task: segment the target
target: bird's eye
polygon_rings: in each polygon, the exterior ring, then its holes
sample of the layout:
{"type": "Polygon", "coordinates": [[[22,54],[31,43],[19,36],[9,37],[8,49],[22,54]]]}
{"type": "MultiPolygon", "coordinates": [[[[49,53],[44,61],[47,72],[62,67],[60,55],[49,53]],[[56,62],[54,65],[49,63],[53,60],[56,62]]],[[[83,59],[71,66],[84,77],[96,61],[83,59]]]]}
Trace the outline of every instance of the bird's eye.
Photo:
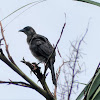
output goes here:
{"type": "Polygon", "coordinates": [[[29,31],[29,27],[27,27],[23,28],[27,31],[29,31]]]}

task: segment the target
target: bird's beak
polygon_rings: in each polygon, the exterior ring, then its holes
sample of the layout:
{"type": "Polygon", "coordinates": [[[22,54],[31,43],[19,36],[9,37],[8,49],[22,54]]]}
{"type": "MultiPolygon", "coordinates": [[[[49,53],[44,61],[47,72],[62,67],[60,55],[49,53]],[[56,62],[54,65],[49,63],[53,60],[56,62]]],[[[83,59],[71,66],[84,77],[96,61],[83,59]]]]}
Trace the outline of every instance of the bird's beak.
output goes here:
{"type": "Polygon", "coordinates": [[[17,32],[26,32],[24,31],[26,30],[22,29],[17,32]]]}

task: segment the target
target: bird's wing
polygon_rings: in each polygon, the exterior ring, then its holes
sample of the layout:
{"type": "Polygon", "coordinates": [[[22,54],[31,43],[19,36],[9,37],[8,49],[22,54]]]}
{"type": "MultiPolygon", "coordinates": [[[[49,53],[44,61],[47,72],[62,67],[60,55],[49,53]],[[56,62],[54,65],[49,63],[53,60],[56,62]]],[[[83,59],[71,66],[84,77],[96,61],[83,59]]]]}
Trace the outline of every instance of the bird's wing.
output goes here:
{"type": "Polygon", "coordinates": [[[53,50],[53,47],[52,46],[46,37],[42,36],[37,34],[33,39],[33,42],[35,40],[34,44],[35,43],[37,45],[38,53],[40,54],[47,59],[49,57],[53,50]]]}

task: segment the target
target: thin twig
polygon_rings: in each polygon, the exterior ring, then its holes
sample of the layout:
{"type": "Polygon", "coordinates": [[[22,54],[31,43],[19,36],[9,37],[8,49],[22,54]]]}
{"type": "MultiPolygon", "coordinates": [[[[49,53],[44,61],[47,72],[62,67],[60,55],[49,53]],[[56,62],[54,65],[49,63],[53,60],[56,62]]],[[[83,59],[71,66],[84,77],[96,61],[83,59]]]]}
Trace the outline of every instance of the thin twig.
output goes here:
{"type": "Polygon", "coordinates": [[[31,85],[24,82],[19,82],[13,81],[9,80],[11,81],[0,81],[0,84],[5,84],[3,83],[10,85],[11,84],[20,86],[24,87],[33,88],[31,85]]]}
{"type": "Polygon", "coordinates": [[[58,47],[57,46],[57,50],[60,57],[62,58],[61,54],[58,47]]]}
{"type": "Polygon", "coordinates": [[[45,74],[47,69],[47,65],[49,61],[56,49],[58,44],[59,43],[63,33],[64,29],[66,25],[66,22],[65,22],[62,29],[60,36],[56,44],[56,45],[53,50],[50,56],[49,56],[45,66],[44,76],[45,74]]]}
{"type": "Polygon", "coordinates": [[[1,32],[2,36],[5,43],[6,51],[8,55],[9,60],[15,65],[16,65],[12,57],[11,57],[9,52],[7,43],[4,35],[4,31],[0,20],[1,32]]]}
{"type": "Polygon", "coordinates": [[[1,32],[2,36],[4,40],[6,47],[7,45],[6,40],[3,33],[3,31],[4,33],[3,28],[0,20],[1,32]]]}
{"type": "MultiPolygon", "coordinates": [[[[46,64],[46,66],[48,62],[55,51],[56,47],[57,48],[59,56],[62,58],[61,54],[60,53],[58,48],[57,47],[58,44],[62,36],[64,29],[66,25],[66,20],[64,24],[65,25],[63,25],[61,33],[59,38],[53,51],[51,55],[50,55],[46,64]]],[[[58,78],[60,74],[61,68],[63,65],[59,67],[58,73],[56,73],[56,83],[58,80],[58,78]]],[[[54,93],[55,98],[56,96],[57,90],[57,86],[55,86],[54,93]]],[[[66,18],[66,13],[65,15],[65,20],[66,18]]]]}
{"type": "Polygon", "coordinates": [[[70,98],[72,91],[74,83],[75,75],[75,70],[77,59],[78,59],[79,51],[80,46],[86,35],[88,31],[89,23],[88,21],[88,25],[85,33],[81,40],[80,40],[77,48],[78,49],[74,48],[76,52],[75,59],[72,70],[72,79],[70,89],[68,92],[68,100],[70,100],[70,98]]]}
{"type": "MultiPolygon", "coordinates": [[[[66,63],[62,62],[64,63],[59,67],[57,74],[56,72],[56,80],[57,82],[60,75],[62,66],[66,63]]],[[[55,97],[56,97],[57,89],[57,87],[55,87],[54,92],[55,97]]]]}

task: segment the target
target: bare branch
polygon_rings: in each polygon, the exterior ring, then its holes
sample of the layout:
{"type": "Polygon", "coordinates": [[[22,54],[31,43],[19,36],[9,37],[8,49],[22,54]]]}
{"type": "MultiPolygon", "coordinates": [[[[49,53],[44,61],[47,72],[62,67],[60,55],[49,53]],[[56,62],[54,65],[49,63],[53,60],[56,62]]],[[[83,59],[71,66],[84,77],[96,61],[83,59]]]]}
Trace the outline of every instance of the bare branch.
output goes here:
{"type": "Polygon", "coordinates": [[[40,82],[45,91],[46,91],[51,98],[54,98],[47,85],[44,79],[44,75],[41,73],[40,68],[41,67],[37,67],[39,66],[35,63],[32,63],[32,64],[29,62],[25,61],[24,57],[23,60],[21,62],[27,65],[36,76],[40,82]]]}
{"type": "MultiPolygon", "coordinates": [[[[46,99],[50,100],[51,99],[51,95],[50,97],[47,92],[40,87],[34,82],[24,73],[19,69],[16,65],[9,61],[3,53],[2,49],[0,49],[0,59],[5,63],[17,73],[29,83],[30,83],[30,84],[32,87],[34,89],[39,93],[43,95],[46,99]]],[[[54,98],[51,100],[56,100],[54,98]]]]}
{"type": "Polygon", "coordinates": [[[7,43],[3,32],[4,32],[3,29],[1,22],[0,20],[1,33],[3,38],[3,39],[5,43],[6,49],[6,51],[8,55],[9,60],[15,65],[16,65],[12,57],[11,57],[9,52],[7,43]]]}
{"type": "Polygon", "coordinates": [[[58,47],[57,46],[57,50],[60,57],[62,58],[61,54],[58,47]]]}
{"type": "Polygon", "coordinates": [[[76,52],[75,59],[74,63],[72,67],[72,77],[70,89],[68,93],[68,100],[70,100],[70,98],[72,91],[74,83],[74,80],[77,73],[77,71],[75,72],[76,69],[75,69],[77,61],[79,55],[79,51],[81,44],[85,37],[88,31],[89,23],[88,21],[88,25],[86,31],[84,35],[81,39],[78,44],[78,47],[76,49],[74,45],[73,47],[75,51],[73,52],[76,52]]]}
{"type": "Polygon", "coordinates": [[[65,22],[62,28],[62,30],[59,38],[55,46],[53,51],[50,56],[49,56],[45,66],[44,75],[44,77],[47,69],[47,65],[49,61],[56,49],[58,44],[59,43],[63,33],[64,29],[66,25],[66,22],[65,22]]]}
{"type": "Polygon", "coordinates": [[[11,84],[24,87],[33,88],[31,85],[24,82],[19,82],[13,81],[9,80],[11,81],[0,81],[0,84],[6,84],[10,85],[11,84]]]}
{"type": "Polygon", "coordinates": [[[27,65],[36,76],[39,80],[41,83],[42,78],[43,80],[43,75],[40,70],[40,66],[39,68],[38,65],[36,63],[32,63],[32,64],[29,62],[25,61],[24,57],[23,60],[21,62],[27,65]]]}

